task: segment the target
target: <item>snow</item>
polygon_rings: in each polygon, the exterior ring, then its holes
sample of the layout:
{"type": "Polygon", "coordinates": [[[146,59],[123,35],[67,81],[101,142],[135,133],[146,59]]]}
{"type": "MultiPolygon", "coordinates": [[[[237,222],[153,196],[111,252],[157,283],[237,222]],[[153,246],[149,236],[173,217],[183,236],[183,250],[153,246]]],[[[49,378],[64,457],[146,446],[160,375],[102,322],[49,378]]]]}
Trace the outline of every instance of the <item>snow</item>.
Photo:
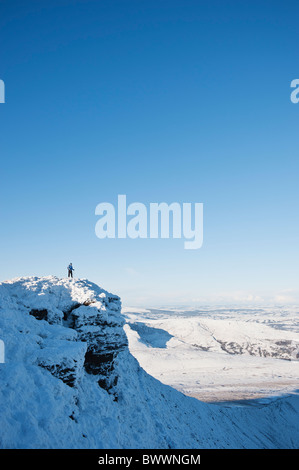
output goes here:
{"type": "MultiPolygon", "coordinates": [[[[210,368],[209,381],[218,362],[220,370],[225,361],[232,367],[231,359],[237,358],[244,365],[248,361],[258,359],[249,352],[237,355],[226,353],[213,338],[225,340],[230,338],[229,331],[234,331],[233,337],[246,341],[241,324],[227,323],[228,331],[220,336],[221,328],[216,317],[202,321],[193,316],[161,314],[145,310],[141,313],[121,310],[120,299],[85,279],[60,279],[51,276],[42,278],[32,277],[14,279],[0,284],[0,337],[5,345],[5,363],[0,365],[0,448],[102,448],[106,449],[231,448],[297,448],[299,441],[298,417],[299,409],[299,398],[296,392],[268,399],[266,403],[237,406],[209,404],[179,392],[179,382],[187,388],[198,381],[197,393],[205,383],[202,373],[210,368]],[[87,372],[85,355],[90,338],[114,354],[111,372],[118,378],[111,390],[99,387],[99,375],[87,372]],[[193,355],[207,364],[193,369],[193,355]],[[155,376],[167,371],[166,360],[170,371],[165,380],[155,376]],[[207,350],[190,346],[195,342],[207,350]],[[138,358],[134,345],[141,352],[138,358]],[[128,335],[129,347],[125,344],[128,335]]],[[[258,344],[271,351],[275,340],[291,340],[296,346],[299,333],[282,330],[269,331],[269,325],[262,325],[264,329],[258,330],[253,322],[246,332],[249,339],[253,334],[258,344]],[[269,342],[264,341],[266,331],[269,342]]],[[[281,363],[296,368],[297,360],[286,361],[272,357],[258,357],[259,360],[272,361],[282,370],[281,363]]]]}
{"type": "Polygon", "coordinates": [[[147,372],[163,382],[186,394],[207,402],[229,400],[238,400],[272,396],[285,393],[293,393],[298,387],[299,365],[299,334],[297,309],[282,310],[274,307],[270,309],[220,309],[213,310],[209,308],[198,310],[147,310],[139,311],[135,309],[125,308],[123,312],[127,319],[126,331],[129,339],[130,350],[147,372]]]}

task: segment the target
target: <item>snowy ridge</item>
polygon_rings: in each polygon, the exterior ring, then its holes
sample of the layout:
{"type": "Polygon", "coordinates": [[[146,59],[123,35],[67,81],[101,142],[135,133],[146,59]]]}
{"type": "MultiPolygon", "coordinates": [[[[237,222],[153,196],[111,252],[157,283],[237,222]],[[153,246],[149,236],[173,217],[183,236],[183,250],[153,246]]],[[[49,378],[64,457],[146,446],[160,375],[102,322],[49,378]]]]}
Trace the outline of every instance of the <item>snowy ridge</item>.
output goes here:
{"type": "MultiPolygon", "coordinates": [[[[230,407],[207,404],[187,396],[147,374],[130,352],[126,332],[129,328],[121,311],[120,298],[86,280],[28,277],[0,283],[0,338],[5,342],[5,363],[0,365],[0,448],[7,448],[297,448],[299,443],[298,419],[299,415],[299,397],[295,394],[270,401],[267,405],[252,407],[230,407]]],[[[172,332],[167,332],[159,336],[157,348],[171,340],[172,332]]]]}
{"type": "Polygon", "coordinates": [[[188,310],[150,310],[138,312],[128,308],[124,312],[127,319],[126,329],[129,340],[130,350],[147,372],[163,382],[174,387],[186,394],[207,402],[258,398],[293,393],[298,387],[299,365],[299,336],[297,315],[297,309],[265,308],[239,308],[232,309],[223,308],[215,309],[207,308],[188,310]]]}

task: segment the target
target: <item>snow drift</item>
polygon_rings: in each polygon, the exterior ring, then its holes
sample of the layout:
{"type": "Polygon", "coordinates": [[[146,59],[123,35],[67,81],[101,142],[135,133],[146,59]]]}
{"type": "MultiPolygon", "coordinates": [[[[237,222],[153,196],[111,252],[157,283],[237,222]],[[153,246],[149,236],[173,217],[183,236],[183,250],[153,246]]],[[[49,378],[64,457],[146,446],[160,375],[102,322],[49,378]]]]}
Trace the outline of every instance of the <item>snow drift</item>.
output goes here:
{"type": "Polygon", "coordinates": [[[296,395],[275,400],[266,405],[251,407],[230,407],[207,404],[186,396],[170,387],[161,383],[144,371],[129,351],[119,297],[111,294],[87,280],[72,280],[49,277],[42,278],[28,277],[0,283],[0,337],[5,343],[5,363],[0,364],[0,448],[9,448],[186,448],[297,448],[299,443],[298,419],[299,415],[299,401],[296,395]]]}

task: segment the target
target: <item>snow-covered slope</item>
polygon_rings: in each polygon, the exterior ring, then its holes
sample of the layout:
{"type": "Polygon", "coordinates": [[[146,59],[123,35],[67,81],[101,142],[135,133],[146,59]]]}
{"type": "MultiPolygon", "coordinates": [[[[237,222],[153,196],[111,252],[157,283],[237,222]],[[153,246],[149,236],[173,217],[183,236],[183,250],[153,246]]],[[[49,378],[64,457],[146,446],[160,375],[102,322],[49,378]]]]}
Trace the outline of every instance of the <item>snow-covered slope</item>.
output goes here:
{"type": "Polygon", "coordinates": [[[147,372],[163,382],[186,394],[207,402],[253,399],[286,394],[298,389],[299,365],[299,345],[298,308],[283,309],[278,307],[256,308],[238,308],[208,308],[181,310],[172,309],[136,311],[124,307],[123,312],[127,320],[126,330],[129,341],[129,349],[147,372]]]}
{"type": "Polygon", "coordinates": [[[5,363],[0,364],[0,448],[265,448],[269,447],[286,448],[298,447],[299,441],[298,419],[299,415],[299,398],[295,395],[255,407],[223,407],[204,403],[186,396],[167,385],[163,384],[144,371],[130,352],[124,328],[125,320],[121,313],[120,299],[86,280],[71,280],[52,277],[41,278],[29,277],[0,283],[0,338],[5,344],[5,363]]]}

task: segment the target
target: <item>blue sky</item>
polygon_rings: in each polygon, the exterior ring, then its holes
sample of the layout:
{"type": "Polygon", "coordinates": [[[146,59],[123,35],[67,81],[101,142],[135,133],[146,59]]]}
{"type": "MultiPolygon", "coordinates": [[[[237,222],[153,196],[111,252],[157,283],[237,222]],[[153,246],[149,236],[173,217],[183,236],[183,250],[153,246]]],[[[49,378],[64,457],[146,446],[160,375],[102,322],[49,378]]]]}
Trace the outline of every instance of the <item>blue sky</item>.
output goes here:
{"type": "Polygon", "coordinates": [[[299,77],[298,36],[298,2],[294,1],[105,1],[10,1],[0,2],[0,77],[6,85],[6,103],[0,105],[0,132],[1,184],[0,189],[1,241],[0,276],[2,280],[25,275],[66,275],[66,265],[72,260],[78,277],[88,278],[122,297],[124,305],[156,305],[276,301],[282,304],[298,301],[298,232],[299,169],[298,140],[299,106],[290,101],[291,81],[299,77]],[[128,202],[202,202],[204,206],[204,243],[200,250],[183,250],[183,240],[107,240],[99,240],[95,235],[95,209],[98,203],[107,201],[116,204],[118,194],[126,194],[128,202]]]}

